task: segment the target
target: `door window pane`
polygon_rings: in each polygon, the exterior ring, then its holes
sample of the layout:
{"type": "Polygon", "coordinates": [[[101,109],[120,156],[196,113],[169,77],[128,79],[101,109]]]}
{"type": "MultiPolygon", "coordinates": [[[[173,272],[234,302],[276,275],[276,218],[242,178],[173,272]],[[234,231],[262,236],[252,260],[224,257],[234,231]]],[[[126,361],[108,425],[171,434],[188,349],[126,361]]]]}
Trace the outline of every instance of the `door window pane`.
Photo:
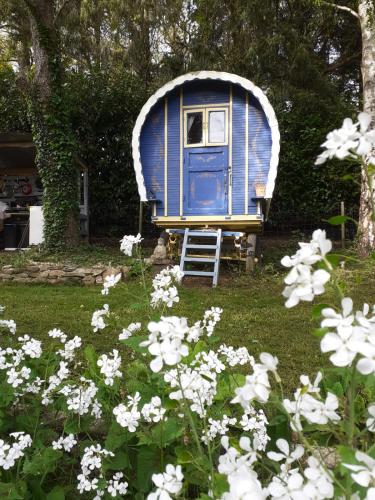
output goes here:
{"type": "Polygon", "coordinates": [[[225,110],[220,111],[209,111],[209,138],[208,143],[226,143],[225,130],[225,110]]]}
{"type": "Polygon", "coordinates": [[[199,144],[203,142],[203,112],[192,112],[187,114],[187,144],[199,144]]]}

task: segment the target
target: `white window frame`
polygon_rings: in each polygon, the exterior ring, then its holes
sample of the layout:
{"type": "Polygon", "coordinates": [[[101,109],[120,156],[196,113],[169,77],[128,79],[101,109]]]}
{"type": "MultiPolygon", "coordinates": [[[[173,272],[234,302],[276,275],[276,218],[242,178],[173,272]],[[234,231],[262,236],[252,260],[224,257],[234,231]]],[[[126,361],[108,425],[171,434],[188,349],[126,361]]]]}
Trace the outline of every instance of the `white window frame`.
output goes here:
{"type": "Polygon", "coordinates": [[[187,148],[195,147],[218,146],[223,146],[228,145],[229,137],[228,106],[211,106],[207,107],[198,107],[184,108],[184,121],[183,119],[184,129],[183,133],[184,137],[184,147],[187,148]],[[213,111],[224,111],[225,115],[225,142],[209,142],[209,113],[213,111]],[[203,121],[202,128],[202,142],[193,144],[188,144],[187,139],[187,118],[189,113],[193,113],[195,112],[201,112],[203,121]]]}

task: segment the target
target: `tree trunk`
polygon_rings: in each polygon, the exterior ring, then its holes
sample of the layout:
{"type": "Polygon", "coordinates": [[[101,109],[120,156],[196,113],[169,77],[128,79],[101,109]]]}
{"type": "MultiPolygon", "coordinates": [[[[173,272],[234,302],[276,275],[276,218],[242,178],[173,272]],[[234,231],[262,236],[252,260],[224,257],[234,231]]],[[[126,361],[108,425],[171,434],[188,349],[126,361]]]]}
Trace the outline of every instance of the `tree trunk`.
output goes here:
{"type": "MultiPolygon", "coordinates": [[[[358,12],[362,36],[362,61],[361,66],[363,85],[363,110],[372,116],[372,122],[375,126],[375,22],[374,18],[375,14],[375,8],[372,0],[359,0],[358,12]]],[[[364,171],[362,171],[361,182],[361,190],[359,214],[358,239],[358,249],[360,257],[365,257],[375,250],[375,215],[373,212],[371,199],[375,196],[374,190],[371,192],[367,177],[364,171]]],[[[368,156],[375,158],[375,150],[368,156]]]]}
{"type": "Polygon", "coordinates": [[[34,142],[36,146],[36,162],[43,184],[44,191],[43,204],[43,209],[45,221],[44,237],[46,247],[51,250],[78,244],[79,238],[78,171],[74,158],[76,149],[76,145],[67,110],[65,107],[62,82],[62,68],[60,58],[60,41],[58,29],[55,24],[54,15],[55,2],[51,0],[23,0],[28,8],[35,70],[30,92],[29,105],[34,142]]]}

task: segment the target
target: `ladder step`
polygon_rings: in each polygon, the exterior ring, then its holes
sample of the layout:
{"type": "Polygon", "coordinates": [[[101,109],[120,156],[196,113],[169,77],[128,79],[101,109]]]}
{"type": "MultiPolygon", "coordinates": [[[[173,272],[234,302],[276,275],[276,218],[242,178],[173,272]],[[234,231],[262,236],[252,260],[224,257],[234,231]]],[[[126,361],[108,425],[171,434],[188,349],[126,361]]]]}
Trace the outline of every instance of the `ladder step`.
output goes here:
{"type": "Polygon", "coordinates": [[[214,272],[200,271],[192,271],[184,270],[184,275],[199,276],[210,276],[210,277],[214,276],[214,272]]]}
{"type": "Polygon", "coordinates": [[[203,245],[197,244],[188,244],[187,243],[186,248],[200,249],[216,249],[216,245],[209,245],[201,244],[203,245]]]}
{"type": "Polygon", "coordinates": [[[196,230],[198,231],[189,231],[188,236],[192,236],[207,237],[217,237],[217,232],[209,231],[200,231],[196,230]]]}
{"type": "Polygon", "coordinates": [[[203,257],[199,257],[187,256],[184,258],[185,262],[198,262],[215,263],[216,261],[217,260],[213,257],[211,258],[203,257]]]}

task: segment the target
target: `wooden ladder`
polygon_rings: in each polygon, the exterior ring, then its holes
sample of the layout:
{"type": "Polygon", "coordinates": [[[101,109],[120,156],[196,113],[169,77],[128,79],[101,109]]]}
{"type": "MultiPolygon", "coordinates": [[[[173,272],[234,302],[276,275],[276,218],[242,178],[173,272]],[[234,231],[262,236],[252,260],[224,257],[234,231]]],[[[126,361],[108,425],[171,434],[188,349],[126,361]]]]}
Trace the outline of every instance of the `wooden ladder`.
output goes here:
{"type": "Polygon", "coordinates": [[[214,230],[192,230],[186,227],[184,234],[180,265],[181,270],[183,271],[185,276],[202,276],[213,277],[212,286],[216,287],[218,280],[219,274],[221,247],[222,233],[222,229],[214,230]],[[215,265],[213,271],[188,270],[184,269],[187,262],[198,263],[210,263],[215,265]],[[214,255],[208,257],[202,256],[188,255],[190,249],[207,250],[215,251],[214,255]],[[195,243],[190,240],[193,238],[205,239],[206,238],[211,240],[210,244],[205,244],[195,243]],[[211,243],[213,238],[215,238],[215,244],[211,243]]]}

